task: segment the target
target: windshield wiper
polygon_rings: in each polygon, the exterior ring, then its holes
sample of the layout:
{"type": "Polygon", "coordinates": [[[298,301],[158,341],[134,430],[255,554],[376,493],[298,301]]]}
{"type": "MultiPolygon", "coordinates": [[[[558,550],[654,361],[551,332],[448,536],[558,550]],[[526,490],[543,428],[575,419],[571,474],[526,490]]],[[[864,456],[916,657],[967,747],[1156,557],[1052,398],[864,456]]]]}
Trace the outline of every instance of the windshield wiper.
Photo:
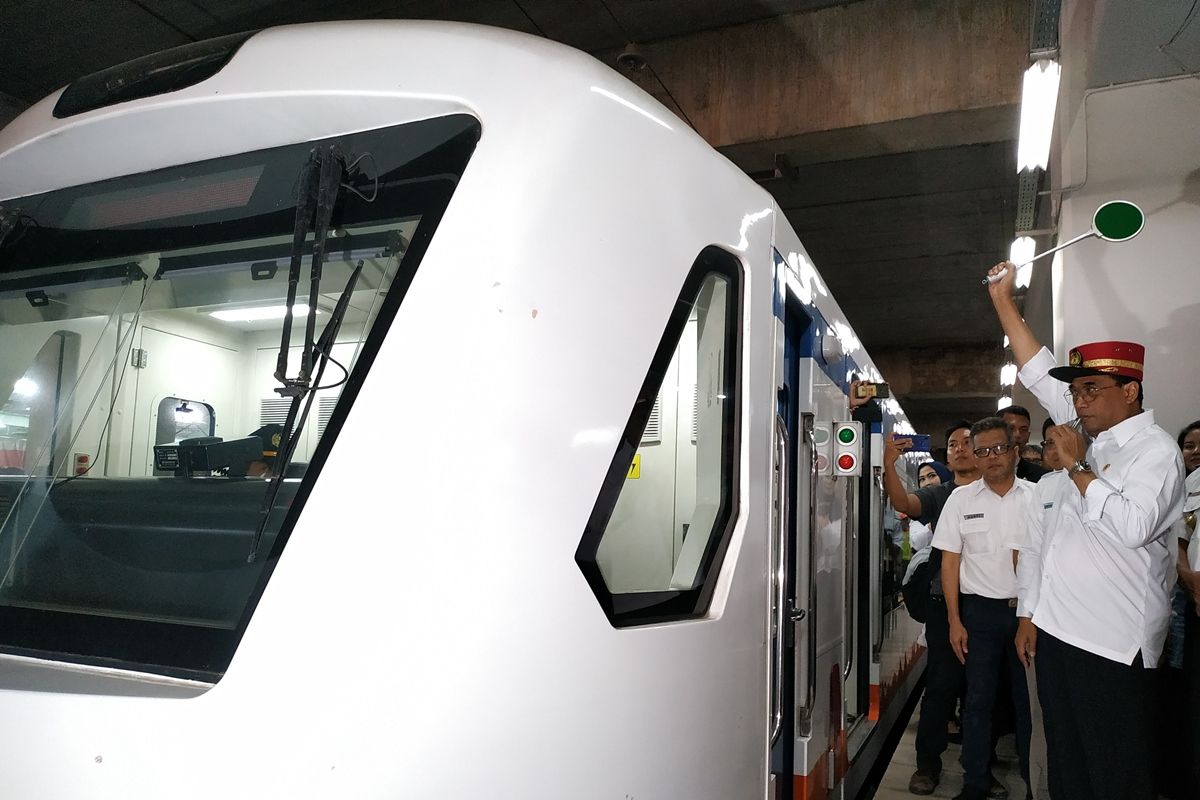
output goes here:
{"type": "Polygon", "coordinates": [[[336,146],[314,148],[300,176],[292,249],[289,268],[287,302],[275,377],[282,385],[274,390],[285,398],[302,396],[309,392],[317,305],[328,230],[343,174],[343,160],[336,146]],[[288,378],[287,374],[294,306],[300,277],[304,244],[310,229],[314,234],[310,273],[310,295],[305,330],[305,343],[300,371],[296,378],[288,378]]]}
{"type": "Polygon", "coordinates": [[[274,390],[283,397],[291,398],[272,477],[261,508],[259,521],[247,561],[251,563],[256,560],[263,535],[295,448],[296,432],[301,430],[310,410],[342,317],[361,270],[362,262],[355,268],[319,341],[315,341],[315,327],[322,269],[330,223],[345,170],[344,160],[336,145],[313,148],[299,176],[293,241],[288,278],[288,292],[275,377],[282,384],[274,390]],[[300,368],[296,377],[290,379],[287,374],[293,316],[306,241],[310,231],[313,235],[309,298],[300,368]],[[319,355],[316,380],[313,375],[313,363],[319,355]]]}

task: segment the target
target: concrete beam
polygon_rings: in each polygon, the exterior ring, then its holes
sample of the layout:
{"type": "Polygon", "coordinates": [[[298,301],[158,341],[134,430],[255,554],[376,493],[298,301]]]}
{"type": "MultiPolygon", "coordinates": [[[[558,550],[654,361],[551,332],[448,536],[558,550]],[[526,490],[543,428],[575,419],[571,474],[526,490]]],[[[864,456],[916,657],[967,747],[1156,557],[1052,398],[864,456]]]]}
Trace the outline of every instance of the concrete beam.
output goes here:
{"type": "Polygon", "coordinates": [[[994,365],[1001,348],[999,339],[994,346],[973,346],[901,348],[872,351],[872,358],[896,395],[902,397],[912,394],[919,399],[966,397],[983,393],[995,396],[998,392],[999,375],[994,365]]]}
{"type": "MultiPolygon", "coordinates": [[[[943,430],[951,423],[964,418],[974,421],[995,413],[1000,395],[998,367],[1000,344],[999,340],[993,346],[920,347],[872,351],[872,357],[896,397],[919,432],[932,434],[936,446],[944,446],[943,430]]],[[[910,330],[898,331],[907,340],[910,330]]],[[[911,317],[919,325],[920,314],[911,317]]]]}
{"type": "MultiPolygon", "coordinates": [[[[868,0],[860,3],[783,16],[646,44],[641,49],[651,67],[631,75],[642,87],[688,118],[707,141],[718,147],[788,139],[822,132],[859,129],[943,114],[960,115],[943,128],[940,146],[1012,138],[1012,109],[1019,103],[1020,79],[1028,59],[1029,3],[1025,0],[868,0]],[[981,112],[992,131],[984,136],[961,115],[969,111],[981,112]],[[964,129],[965,139],[954,135],[954,127],[964,129]]],[[[898,143],[922,140],[921,126],[908,125],[890,131],[898,143]]],[[[877,137],[860,129],[855,145],[859,150],[879,147],[877,137]]],[[[613,64],[616,52],[601,55],[613,64]]]]}
{"type": "MultiPolygon", "coordinates": [[[[719,151],[745,171],[755,173],[772,168],[775,154],[785,154],[794,166],[863,159],[891,154],[997,143],[1009,143],[1017,138],[1019,126],[1019,104],[1008,104],[988,107],[938,113],[917,117],[831,130],[799,134],[775,139],[720,146],[719,151]]],[[[1015,159],[1016,148],[1013,144],[1010,148],[1015,159]]]]}

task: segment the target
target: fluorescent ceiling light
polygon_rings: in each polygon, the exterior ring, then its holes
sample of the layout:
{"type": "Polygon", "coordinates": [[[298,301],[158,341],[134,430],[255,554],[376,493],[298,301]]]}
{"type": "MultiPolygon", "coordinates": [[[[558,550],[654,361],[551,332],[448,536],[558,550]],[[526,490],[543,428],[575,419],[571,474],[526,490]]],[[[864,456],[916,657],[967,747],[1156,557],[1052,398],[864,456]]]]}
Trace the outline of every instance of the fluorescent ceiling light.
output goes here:
{"type": "Polygon", "coordinates": [[[1023,265],[1018,268],[1016,278],[1016,284],[1018,288],[1029,287],[1033,265],[1025,263],[1032,259],[1035,253],[1035,243],[1033,238],[1025,236],[1014,240],[1010,247],[1009,259],[1013,264],[1023,265]]]}
{"type": "Polygon", "coordinates": [[[1018,149],[1018,171],[1036,168],[1046,169],[1048,165],[1061,72],[1061,67],[1057,61],[1045,59],[1032,64],[1024,74],[1018,149]]]}
{"type": "Polygon", "coordinates": [[[1014,385],[1017,374],[1017,368],[1015,364],[1010,362],[1003,365],[1000,372],[1000,382],[1001,386],[1010,386],[1014,385]]]}
{"type": "MultiPolygon", "coordinates": [[[[281,305],[267,306],[226,309],[211,312],[211,317],[230,322],[246,322],[279,319],[286,317],[287,305],[281,305]]],[[[302,317],[308,314],[309,309],[306,303],[295,303],[293,307],[293,317],[302,317]]]]}
{"type": "Polygon", "coordinates": [[[1003,338],[1002,346],[1005,348],[1009,347],[1010,342],[1009,338],[1006,334],[1003,338]]]}
{"type": "Polygon", "coordinates": [[[1002,396],[998,401],[997,410],[1010,406],[1013,402],[1011,396],[1002,396]]]}

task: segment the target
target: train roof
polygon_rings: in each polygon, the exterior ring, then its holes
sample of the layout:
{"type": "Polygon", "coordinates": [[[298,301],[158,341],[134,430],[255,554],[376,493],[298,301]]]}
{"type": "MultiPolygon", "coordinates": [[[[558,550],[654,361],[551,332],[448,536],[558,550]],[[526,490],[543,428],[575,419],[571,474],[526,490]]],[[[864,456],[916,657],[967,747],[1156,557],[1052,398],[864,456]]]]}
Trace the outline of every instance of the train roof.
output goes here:
{"type": "MultiPolygon", "coordinates": [[[[793,287],[802,301],[818,309],[820,317],[862,376],[879,382],[881,376],[773,198],[659,102],[613,70],[583,52],[540,37],[479,25],[431,21],[349,21],[283,26],[240,37],[230,58],[207,78],[176,89],[64,113],[64,95],[76,85],[52,93],[0,131],[0,199],[25,196],[176,165],[458,113],[467,113],[481,120],[485,140],[504,130],[508,145],[519,144],[521,161],[529,166],[565,158],[560,148],[545,146],[552,130],[567,134],[573,159],[586,159],[590,148],[605,146],[608,129],[586,123],[598,97],[644,130],[644,147],[703,171],[716,189],[731,182],[762,197],[762,215],[774,215],[776,244],[794,276],[793,287]]],[[[893,399],[885,409],[900,424],[904,413],[893,399]]]]}
{"type": "MultiPolygon", "coordinates": [[[[569,120],[573,112],[599,95],[654,124],[675,152],[711,150],[704,140],[648,94],[587,54],[549,40],[512,31],[470,24],[427,21],[351,21],[284,26],[251,34],[216,73],[194,85],[59,117],[54,114],[63,89],[33,105],[0,132],[0,198],[26,195],[172,165],[456,113],[473,114],[487,127],[515,126],[529,134],[529,159],[539,156],[538,126],[550,120],[569,120]],[[154,126],[138,126],[148,112],[155,112],[154,126]],[[82,152],[73,146],[85,134],[88,147],[82,152]],[[252,124],[251,109],[264,124],[252,124]]],[[[584,155],[587,135],[603,136],[603,131],[576,131],[584,155]]]]}

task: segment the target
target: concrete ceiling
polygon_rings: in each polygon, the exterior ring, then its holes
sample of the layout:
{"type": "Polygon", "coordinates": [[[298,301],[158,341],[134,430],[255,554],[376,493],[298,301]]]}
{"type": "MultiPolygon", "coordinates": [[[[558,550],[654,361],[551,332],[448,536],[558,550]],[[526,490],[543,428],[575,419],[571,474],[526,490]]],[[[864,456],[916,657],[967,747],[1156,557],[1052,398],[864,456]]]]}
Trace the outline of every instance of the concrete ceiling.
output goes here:
{"type": "Polygon", "coordinates": [[[995,409],[1001,335],[977,276],[1007,254],[1015,218],[1017,106],[1029,35],[1029,0],[842,0],[343,0],[337,3],[313,0],[42,0],[9,5],[0,32],[0,120],[82,75],[157,50],[221,34],[293,22],[356,18],[426,18],[478,22],[545,36],[588,51],[612,65],[625,46],[635,43],[647,67],[626,74],[669,106],[777,197],[864,343],[895,388],[915,425],[937,430],[950,418],[982,416],[995,409]]]}

